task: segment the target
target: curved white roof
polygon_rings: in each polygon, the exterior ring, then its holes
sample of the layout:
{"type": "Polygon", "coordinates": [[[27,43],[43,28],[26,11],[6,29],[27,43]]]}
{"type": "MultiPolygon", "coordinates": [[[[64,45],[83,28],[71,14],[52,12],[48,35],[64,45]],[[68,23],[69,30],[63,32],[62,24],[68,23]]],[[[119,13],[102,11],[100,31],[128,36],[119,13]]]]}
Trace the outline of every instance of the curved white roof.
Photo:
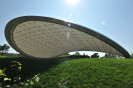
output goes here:
{"type": "Polygon", "coordinates": [[[62,21],[62,20],[45,17],[29,16],[25,16],[27,17],[22,17],[14,19],[7,24],[5,32],[6,36],[7,39],[10,45],[19,52],[27,56],[39,58],[49,58],[54,57],[67,53],[74,51],[95,51],[109,53],[118,55],[128,57],[128,52],[120,46],[113,41],[106,37],[88,28],[83,27],[79,25],[74,24],[69,22],[62,21]]]}

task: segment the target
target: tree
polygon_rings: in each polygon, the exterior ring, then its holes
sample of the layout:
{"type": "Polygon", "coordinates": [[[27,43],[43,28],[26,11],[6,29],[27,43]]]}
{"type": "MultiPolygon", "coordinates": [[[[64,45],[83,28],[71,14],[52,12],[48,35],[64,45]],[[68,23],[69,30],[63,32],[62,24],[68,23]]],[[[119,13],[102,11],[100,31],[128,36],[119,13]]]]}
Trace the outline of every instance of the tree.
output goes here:
{"type": "Polygon", "coordinates": [[[78,52],[76,52],[75,55],[80,55],[80,53],[78,52]]]}
{"type": "Polygon", "coordinates": [[[91,55],[91,58],[99,58],[99,57],[98,53],[93,53],[95,54],[91,55]]]}
{"type": "Polygon", "coordinates": [[[8,52],[10,47],[6,44],[2,45],[4,46],[0,46],[0,51],[2,51],[1,54],[6,53],[7,53],[7,50],[8,52]]]}
{"type": "Polygon", "coordinates": [[[117,55],[108,53],[106,53],[104,57],[107,58],[117,58],[117,55]]]}
{"type": "Polygon", "coordinates": [[[9,51],[9,47],[10,48],[7,44],[4,44],[4,50],[5,52],[9,51]]]}
{"type": "Polygon", "coordinates": [[[85,52],[83,55],[84,56],[86,56],[85,52]]]}
{"type": "Polygon", "coordinates": [[[131,53],[130,57],[133,58],[133,53],[131,53]]]}
{"type": "Polygon", "coordinates": [[[2,51],[2,48],[1,50],[2,46],[0,44],[0,51],[2,51]]]}

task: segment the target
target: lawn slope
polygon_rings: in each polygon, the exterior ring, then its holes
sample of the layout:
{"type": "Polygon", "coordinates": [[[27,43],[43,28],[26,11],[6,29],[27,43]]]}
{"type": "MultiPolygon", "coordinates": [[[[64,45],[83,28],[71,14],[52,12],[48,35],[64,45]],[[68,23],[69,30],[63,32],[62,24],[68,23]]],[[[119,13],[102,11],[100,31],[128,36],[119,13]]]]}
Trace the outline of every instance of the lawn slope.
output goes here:
{"type": "MultiPolygon", "coordinates": [[[[60,64],[50,69],[46,72],[42,73],[37,77],[35,77],[31,79],[30,78],[30,82],[33,82],[31,86],[27,86],[28,87],[53,88],[133,88],[133,60],[129,59],[109,59],[107,58],[103,59],[93,58],[91,59],[76,59],[63,62],[60,64]],[[36,79],[37,78],[39,79],[39,81],[36,79]]],[[[26,81],[24,84],[27,83],[26,81]]],[[[26,87],[26,84],[25,86],[26,87]]]]}

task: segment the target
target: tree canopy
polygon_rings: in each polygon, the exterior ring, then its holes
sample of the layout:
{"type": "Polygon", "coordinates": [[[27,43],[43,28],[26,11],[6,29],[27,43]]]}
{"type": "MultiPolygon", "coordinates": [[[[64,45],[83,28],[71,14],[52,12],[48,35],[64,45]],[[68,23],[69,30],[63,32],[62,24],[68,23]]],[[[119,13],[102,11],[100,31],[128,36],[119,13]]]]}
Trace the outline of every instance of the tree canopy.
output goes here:
{"type": "Polygon", "coordinates": [[[2,45],[4,46],[0,45],[0,53],[3,54],[8,52],[10,47],[6,44],[4,44],[2,45]]]}

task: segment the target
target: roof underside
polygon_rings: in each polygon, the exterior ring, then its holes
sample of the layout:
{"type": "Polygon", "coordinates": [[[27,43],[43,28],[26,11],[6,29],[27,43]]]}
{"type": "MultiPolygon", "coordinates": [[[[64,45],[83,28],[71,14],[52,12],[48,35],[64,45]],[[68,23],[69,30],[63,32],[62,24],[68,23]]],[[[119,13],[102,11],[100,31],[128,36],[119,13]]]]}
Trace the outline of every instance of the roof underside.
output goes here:
{"type": "Polygon", "coordinates": [[[87,28],[68,22],[63,21],[57,19],[42,17],[38,17],[31,16],[33,17],[23,17],[17,18],[11,21],[7,24],[5,32],[7,40],[12,47],[22,54],[26,55],[27,56],[41,58],[49,58],[57,56],[74,51],[95,51],[109,53],[118,55],[128,57],[128,52],[125,50],[123,48],[111,40],[104,36],[87,28]],[[116,47],[119,46],[119,48],[118,49],[114,48],[116,47]],[[61,21],[62,22],[64,23],[62,25],[61,21]],[[108,42],[106,41],[110,41],[110,43],[108,42]],[[38,19],[43,18],[40,20],[38,19]],[[124,50],[125,51],[122,51],[120,50],[124,50]],[[105,38],[105,42],[104,40],[105,38]]]}

